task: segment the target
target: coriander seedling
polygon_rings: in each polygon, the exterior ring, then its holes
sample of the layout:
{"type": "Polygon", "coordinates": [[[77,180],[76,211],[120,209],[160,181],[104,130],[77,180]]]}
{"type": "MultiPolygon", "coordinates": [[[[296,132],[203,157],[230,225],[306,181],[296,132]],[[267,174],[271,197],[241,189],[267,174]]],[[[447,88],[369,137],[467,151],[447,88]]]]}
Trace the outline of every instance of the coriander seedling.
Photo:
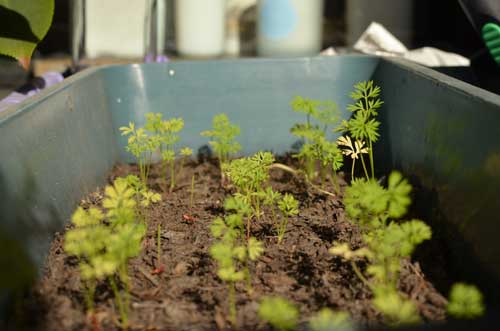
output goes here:
{"type": "Polygon", "coordinates": [[[349,314],[345,312],[334,312],[327,308],[322,308],[316,315],[311,318],[309,322],[309,326],[311,331],[346,331],[355,330],[353,325],[349,314]]]}
{"type": "Polygon", "coordinates": [[[283,197],[278,203],[278,207],[283,215],[283,218],[281,222],[278,227],[278,245],[283,239],[285,234],[289,219],[291,217],[298,215],[299,212],[298,207],[298,202],[292,195],[287,193],[283,197]]]}
{"type": "MultiPolygon", "coordinates": [[[[374,178],[375,174],[374,168],[373,145],[378,139],[380,135],[379,132],[380,122],[376,119],[379,110],[384,102],[379,98],[381,91],[380,87],[375,85],[373,81],[367,81],[358,83],[354,86],[355,91],[351,93],[351,98],[356,102],[347,108],[353,113],[351,118],[347,121],[343,120],[341,124],[335,131],[347,133],[353,138],[355,142],[367,142],[367,147],[370,161],[371,177],[374,178]]],[[[364,168],[366,168],[362,154],[360,158],[364,168]]]]}
{"type": "Polygon", "coordinates": [[[483,315],[485,310],[483,302],[483,297],[480,291],[475,286],[462,283],[454,284],[450,292],[448,305],[447,306],[447,310],[450,315],[457,318],[466,319],[471,319],[479,317],[483,315]]]}
{"type": "Polygon", "coordinates": [[[251,283],[249,265],[249,261],[255,261],[264,251],[263,244],[255,238],[251,237],[244,244],[244,217],[248,217],[252,212],[251,207],[244,197],[240,195],[226,199],[224,206],[226,211],[232,212],[224,218],[216,218],[212,223],[210,227],[211,233],[218,241],[213,244],[210,249],[210,254],[218,263],[218,276],[228,284],[229,295],[230,319],[234,326],[236,320],[235,283],[246,279],[248,291],[251,291],[251,283]]]}
{"type": "Polygon", "coordinates": [[[267,206],[271,209],[271,213],[272,219],[274,224],[277,224],[276,211],[276,207],[279,201],[281,200],[282,196],[280,192],[274,191],[271,187],[267,187],[264,191],[260,193],[263,201],[263,205],[267,206]]]}
{"type": "Polygon", "coordinates": [[[306,122],[297,124],[292,127],[291,133],[299,138],[303,139],[303,144],[299,153],[295,156],[304,162],[306,177],[311,180],[316,176],[315,173],[316,162],[320,160],[322,181],[324,182],[325,173],[327,165],[331,164],[335,171],[339,169],[342,161],[340,152],[336,148],[336,146],[331,146],[326,138],[327,129],[332,125],[336,125],[340,119],[340,113],[335,103],[329,101],[325,102],[307,99],[297,96],[291,103],[292,109],[296,112],[306,114],[306,122]],[[331,154],[336,153],[335,157],[331,154]]]}
{"type": "MultiPolygon", "coordinates": [[[[223,164],[223,171],[237,188],[239,193],[245,197],[252,207],[253,212],[252,215],[259,219],[260,217],[262,200],[265,192],[264,185],[269,180],[269,170],[274,161],[274,156],[268,152],[260,152],[251,157],[234,160],[226,164],[223,164]]],[[[251,217],[247,217],[247,238],[250,237],[250,224],[251,217]]]]}
{"type": "Polygon", "coordinates": [[[68,253],[78,257],[82,279],[86,284],[87,291],[86,300],[88,309],[92,310],[93,295],[97,281],[107,278],[113,290],[121,318],[122,329],[126,329],[128,325],[129,297],[129,286],[127,264],[130,259],[137,256],[141,249],[141,243],[146,231],[145,225],[138,220],[137,204],[135,198],[136,192],[127,184],[127,180],[115,180],[112,186],[105,187],[105,197],[103,201],[103,206],[106,210],[104,213],[94,207],[85,212],[81,207],[77,209],[72,218],[75,228],[68,231],[65,238],[65,249],[68,253]],[[116,275],[124,286],[124,295],[118,288],[115,278],[116,275]]]}
{"type": "Polygon", "coordinates": [[[180,168],[181,170],[184,169],[184,165],[186,160],[190,158],[193,154],[193,150],[191,148],[185,147],[186,148],[182,148],[179,153],[180,153],[181,157],[181,163],[180,168]]]}
{"type": "Polygon", "coordinates": [[[195,174],[193,174],[191,179],[190,196],[189,204],[189,208],[190,214],[193,206],[194,195],[195,179],[195,174]]]}
{"type": "Polygon", "coordinates": [[[282,331],[295,330],[298,323],[299,317],[299,310],[291,303],[287,300],[279,297],[264,297],[261,302],[259,307],[258,314],[260,319],[267,322],[273,326],[277,330],[282,331]]]}
{"type": "Polygon", "coordinates": [[[241,134],[239,126],[231,123],[226,114],[220,113],[222,114],[215,115],[213,119],[213,130],[208,130],[201,133],[202,136],[211,138],[210,144],[216,153],[219,160],[220,169],[222,169],[222,165],[228,161],[231,155],[233,155],[240,151],[241,145],[234,139],[241,134]]]}
{"type": "Polygon", "coordinates": [[[121,127],[120,130],[123,136],[128,136],[128,144],[125,149],[137,158],[136,159],[139,166],[140,174],[141,179],[145,186],[147,186],[147,182],[150,170],[150,165],[152,161],[152,156],[155,150],[160,147],[160,141],[156,135],[152,135],[143,128],[137,128],[133,122],[130,122],[128,127],[121,127]]]}
{"type": "Polygon", "coordinates": [[[165,168],[167,170],[167,164],[171,165],[170,166],[170,185],[169,190],[172,191],[175,186],[175,161],[176,155],[175,144],[179,142],[180,138],[178,134],[182,130],[184,126],[184,122],[182,118],[173,118],[166,120],[162,121],[158,134],[160,138],[161,144],[161,153],[165,168]]]}
{"type": "Polygon", "coordinates": [[[420,319],[414,304],[400,295],[397,286],[399,278],[402,260],[410,257],[416,247],[422,242],[431,238],[431,229],[420,220],[402,221],[397,220],[405,214],[411,202],[410,195],[411,187],[405,179],[397,172],[392,172],[389,177],[387,188],[382,187],[378,182],[372,179],[355,179],[346,190],[344,201],[347,214],[353,220],[359,223],[363,232],[363,239],[366,246],[352,251],[347,244],[336,244],[329,253],[339,256],[349,261],[356,275],[372,290],[374,297],[372,302],[375,308],[383,314],[387,322],[391,324],[406,324],[416,322],[420,319]],[[358,260],[367,260],[366,274],[370,275],[366,278],[356,264],[358,260]]]}

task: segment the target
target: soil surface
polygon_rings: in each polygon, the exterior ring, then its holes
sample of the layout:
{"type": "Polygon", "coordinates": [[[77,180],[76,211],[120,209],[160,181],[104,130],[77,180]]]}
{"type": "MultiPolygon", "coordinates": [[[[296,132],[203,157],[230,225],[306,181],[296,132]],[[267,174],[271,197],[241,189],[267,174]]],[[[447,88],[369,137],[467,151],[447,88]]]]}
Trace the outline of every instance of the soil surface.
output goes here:
{"type": "MultiPolygon", "coordinates": [[[[131,285],[130,330],[225,330],[231,327],[226,317],[228,310],[228,291],[225,285],[216,275],[217,265],[209,256],[208,250],[214,240],[211,236],[209,226],[215,217],[223,215],[223,200],[232,192],[221,186],[218,167],[212,161],[200,162],[190,161],[177,176],[177,186],[173,192],[164,192],[160,203],[151,207],[148,213],[148,231],[140,257],[132,260],[129,266],[131,285]],[[157,224],[161,224],[162,251],[161,260],[157,261],[156,236],[157,224]],[[190,209],[191,177],[195,176],[194,202],[190,209]],[[162,274],[155,274],[153,270],[162,265],[166,268],[162,274]]],[[[237,287],[238,330],[260,330],[268,327],[257,319],[258,300],[266,295],[284,296],[300,307],[301,322],[306,322],[312,314],[325,307],[349,312],[356,321],[362,324],[378,324],[383,320],[370,304],[370,291],[356,276],[348,263],[327,253],[333,242],[347,242],[354,248],[359,247],[361,240],[359,229],[348,221],[340,198],[323,195],[293,176],[278,169],[273,169],[270,184],[276,190],[293,194],[300,202],[300,214],[290,221],[284,240],[278,246],[272,220],[266,215],[258,222],[253,222],[252,235],[265,243],[265,254],[251,264],[253,294],[248,294],[243,284],[237,287]]],[[[60,331],[83,330],[119,330],[117,310],[110,286],[105,281],[98,287],[96,295],[96,313],[93,319],[86,316],[76,259],[66,255],[62,247],[63,233],[57,233],[47,259],[43,277],[35,287],[25,304],[24,313],[42,330],[60,331]]],[[[418,264],[404,261],[399,287],[401,291],[416,302],[422,318],[427,321],[444,320],[446,299],[427,281],[418,264]]],[[[162,192],[161,166],[154,166],[149,185],[156,191],[162,192]]],[[[83,208],[100,204],[104,193],[100,190],[87,196],[81,203],[83,208]]],[[[115,177],[138,172],[135,166],[121,165],[116,167],[110,176],[110,183],[115,177]]],[[[341,188],[346,183],[340,178],[341,188]]]]}

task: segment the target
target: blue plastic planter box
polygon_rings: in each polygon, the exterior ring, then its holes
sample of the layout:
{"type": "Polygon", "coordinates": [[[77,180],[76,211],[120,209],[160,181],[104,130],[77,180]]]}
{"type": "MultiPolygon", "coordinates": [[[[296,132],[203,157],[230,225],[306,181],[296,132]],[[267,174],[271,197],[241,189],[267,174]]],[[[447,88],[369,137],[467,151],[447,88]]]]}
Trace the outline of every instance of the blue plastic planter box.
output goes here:
{"type": "Polygon", "coordinates": [[[429,69],[401,61],[362,56],[340,56],[278,60],[249,60],[206,62],[183,62],[105,67],[85,71],[5,112],[0,113],[0,271],[0,287],[4,293],[21,285],[24,278],[31,279],[43,261],[53,232],[62,228],[82,196],[104,183],[107,174],[115,163],[130,161],[123,147],[126,142],[117,129],[132,120],[141,126],[146,112],[161,112],[169,116],[182,116],[186,124],[182,137],[184,143],[196,149],[207,143],[198,133],[209,128],[214,114],[224,112],[242,128],[241,142],[246,154],[264,149],[280,153],[289,150],[294,140],[288,130],[300,117],[289,109],[289,101],[298,94],[312,98],[335,100],[343,110],[350,101],[348,96],[355,82],[372,79],[382,88],[385,104],[381,113],[382,139],[376,146],[376,163],[381,174],[393,168],[403,171],[419,189],[416,198],[416,213],[448,239],[443,245],[449,257],[447,268],[460,279],[476,283],[486,294],[490,308],[499,303],[500,285],[500,97],[429,69]]]}

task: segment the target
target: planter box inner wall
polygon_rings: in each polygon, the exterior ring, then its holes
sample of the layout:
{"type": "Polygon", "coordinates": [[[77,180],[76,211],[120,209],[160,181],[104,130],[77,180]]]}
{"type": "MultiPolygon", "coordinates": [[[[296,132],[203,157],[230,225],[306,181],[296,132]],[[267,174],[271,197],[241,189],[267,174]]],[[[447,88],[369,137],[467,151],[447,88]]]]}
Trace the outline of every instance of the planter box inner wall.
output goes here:
{"type": "Polygon", "coordinates": [[[290,150],[295,141],[288,129],[303,117],[291,110],[289,103],[295,95],[336,102],[346,118],[350,115],[345,109],[350,102],[349,95],[356,82],[373,79],[382,89],[382,98],[385,102],[381,112],[382,138],[375,146],[376,166],[381,175],[397,168],[409,177],[416,190],[414,213],[432,226],[435,234],[446,237],[447,269],[460,280],[474,282],[483,290],[490,305],[498,303],[500,289],[500,97],[429,69],[403,61],[365,56],[339,56],[277,60],[250,60],[194,62],[178,62],[105,67],[87,70],[7,111],[0,113],[0,229],[0,268],[11,271],[12,279],[1,277],[0,291],[15,290],[22,278],[35,277],[47,252],[53,233],[62,228],[82,197],[105,183],[106,176],[116,162],[129,162],[133,160],[125,150],[126,138],[120,136],[118,128],[133,120],[139,126],[144,124],[144,113],[161,112],[165,117],[182,116],[186,124],[181,136],[182,144],[197,150],[207,144],[207,139],[198,135],[202,130],[210,129],[213,115],[223,112],[234,122],[241,126],[242,134],[239,139],[243,147],[243,155],[262,150],[270,150],[279,154],[290,150]]]}

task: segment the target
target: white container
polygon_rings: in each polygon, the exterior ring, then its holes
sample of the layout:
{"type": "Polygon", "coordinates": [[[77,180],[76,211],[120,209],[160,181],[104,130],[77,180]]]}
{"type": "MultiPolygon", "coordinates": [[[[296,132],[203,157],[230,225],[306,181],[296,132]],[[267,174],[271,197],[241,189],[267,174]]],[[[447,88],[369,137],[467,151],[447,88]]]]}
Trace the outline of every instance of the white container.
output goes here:
{"type": "Polygon", "coordinates": [[[125,5],[123,0],[85,0],[85,52],[87,57],[92,58],[104,56],[109,56],[131,58],[142,58],[144,50],[144,21],[146,10],[146,1],[142,0],[128,0],[125,5]]]}
{"type": "Polygon", "coordinates": [[[212,57],[222,55],[224,51],[225,43],[225,14],[226,0],[176,0],[175,4],[176,18],[176,44],[178,52],[182,55],[192,57],[212,57]]]}
{"type": "Polygon", "coordinates": [[[321,51],[322,41],[323,13],[324,4],[324,0],[259,0],[258,5],[258,25],[257,48],[260,56],[308,56],[317,54],[321,51]]]}

